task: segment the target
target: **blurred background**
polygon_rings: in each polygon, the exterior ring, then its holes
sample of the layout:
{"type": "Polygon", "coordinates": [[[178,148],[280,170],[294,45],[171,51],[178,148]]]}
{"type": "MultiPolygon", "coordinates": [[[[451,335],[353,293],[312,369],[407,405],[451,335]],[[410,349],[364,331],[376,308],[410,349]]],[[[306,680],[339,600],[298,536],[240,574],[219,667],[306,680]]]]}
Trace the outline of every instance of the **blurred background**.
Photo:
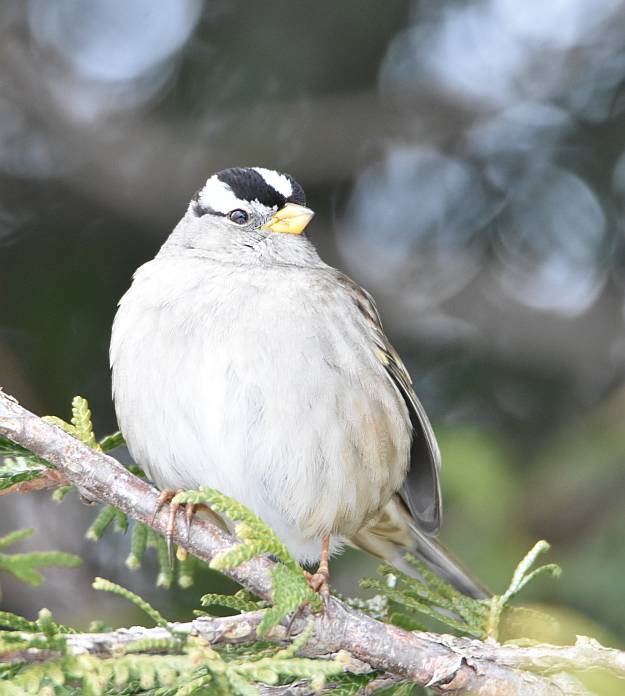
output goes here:
{"type": "MultiPolygon", "coordinates": [[[[621,0],[524,0],[411,0],[298,3],[272,0],[254,6],[239,0],[29,1],[8,0],[0,8],[0,248],[1,255],[0,384],[33,411],[67,417],[73,394],[89,398],[99,435],[115,430],[107,355],[112,317],[136,267],[152,257],[186,208],[187,201],[213,171],[232,165],[259,165],[288,171],[302,184],[317,215],[311,233],[325,259],[349,273],[375,295],[388,333],[405,360],[439,437],[444,459],[444,541],[495,590],[503,589],[516,562],[538,538],[547,538],[564,573],[561,581],[540,581],[528,595],[557,613],[573,632],[590,632],[613,644],[625,644],[625,515],[625,387],[625,2],[621,0]]],[[[93,575],[107,576],[147,595],[170,616],[188,617],[200,594],[224,584],[206,572],[191,590],[154,591],[150,567],[130,574],[123,564],[128,541],[115,534],[96,545],[82,537],[95,512],[71,496],[59,507],[45,494],[0,499],[0,533],[29,525],[39,529],[28,547],[79,552],[87,560],[81,570],[50,570],[42,588],[26,589],[3,578],[2,607],[30,615],[46,604],[61,620],[82,624],[95,613],[113,623],[128,622],[125,605],[88,589],[93,575]]],[[[353,551],[334,564],[335,583],[344,593],[357,593],[357,577],[374,571],[375,563],[353,551]]]]}

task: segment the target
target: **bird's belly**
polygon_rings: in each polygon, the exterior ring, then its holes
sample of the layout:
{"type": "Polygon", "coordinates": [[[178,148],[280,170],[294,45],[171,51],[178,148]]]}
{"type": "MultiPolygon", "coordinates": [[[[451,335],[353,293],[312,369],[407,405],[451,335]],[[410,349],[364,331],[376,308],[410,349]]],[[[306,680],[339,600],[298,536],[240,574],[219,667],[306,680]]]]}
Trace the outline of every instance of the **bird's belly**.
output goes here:
{"type": "Polygon", "coordinates": [[[198,325],[193,335],[172,323],[169,328],[162,315],[141,318],[142,326],[134,326],[133,341],[118,352],[113,375],[118,419],[133,457],[161,488],[197,488],[200,484],[216,488],[250,507],[275,530],[301,561],[318,557],[319,539],[327,534],[349,537],[374,515],[401,485],[408,466],[410,437],[405,406],[392,387],[372,390],[376,368],[355,353],[346,364],[326,351],[324,339],[288,322],[274,321],[265,335],[250,333],[250,323],[198,325]]]}

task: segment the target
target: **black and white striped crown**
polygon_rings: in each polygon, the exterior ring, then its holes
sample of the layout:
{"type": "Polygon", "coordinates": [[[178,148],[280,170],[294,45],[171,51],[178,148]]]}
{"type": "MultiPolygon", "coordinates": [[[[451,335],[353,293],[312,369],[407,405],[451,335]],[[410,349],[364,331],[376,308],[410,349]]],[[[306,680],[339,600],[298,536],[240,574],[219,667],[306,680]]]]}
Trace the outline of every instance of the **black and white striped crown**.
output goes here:
{"type": "Polygon", "coordinates": [[[242,202],[257,203],[275,211],[280,209],[289,202],[305,205],[306,201],[303,189],[290,175],[261,167],[236,167],[223,170],[210,177],[204,187],[195,195],[193,200],[203,208],[210,209],[217,213],[225,214],[239,207],[242,202]]]}

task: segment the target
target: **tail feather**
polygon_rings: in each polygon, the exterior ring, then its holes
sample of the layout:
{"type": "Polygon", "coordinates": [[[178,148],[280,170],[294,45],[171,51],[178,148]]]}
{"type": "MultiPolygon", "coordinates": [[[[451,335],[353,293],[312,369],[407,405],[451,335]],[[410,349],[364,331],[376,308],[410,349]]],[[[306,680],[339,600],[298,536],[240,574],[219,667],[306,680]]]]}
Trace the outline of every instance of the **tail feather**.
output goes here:
{"type": "Polygon", "coordinates": [[[419,577],[417,570],[404,559],[405,553],[412,553],[434,572],[464,594],[475,599],[489,598],[491,594],[477,578],[469,571],[439,542],[416,528],[412,519],[400,500],[396,496],[385,507],[381,515],[358,532],[350,541],[352,545],[387,561],[411,577],[419,577]]]}
{"type": "MultiPolygon", "coordinates": [[[[428,537],[417,529],[413,529],[414,539],[414,547],[407,550],[417,557],[434,572],[464,594],[475,599],[484,599],[490,597],[491,593],[438,541],[428,537]]],[[[414,577],[418,575],[418,571],[404,559],[405,549],[397,549],[396,555],[390,562],[405,573],[414,577]]]]}

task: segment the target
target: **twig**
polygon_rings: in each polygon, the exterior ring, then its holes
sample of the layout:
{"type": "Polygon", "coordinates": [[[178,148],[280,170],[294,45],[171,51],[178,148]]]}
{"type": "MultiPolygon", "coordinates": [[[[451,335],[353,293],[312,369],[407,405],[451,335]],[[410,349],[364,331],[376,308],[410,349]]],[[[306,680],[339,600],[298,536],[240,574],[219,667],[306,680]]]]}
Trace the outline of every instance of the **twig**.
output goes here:
{"type": "MultiPolygon", "coordinates": [[[[559,696],[588,693],[580,687],[540,673],[558,668],[577,669],[577,652],[573,658],[549,645],[551,661],[536,648],[512,648],[424,633],[410,633],[348,608],[335,598],[330,598],[325,612],[314,616],[314,633],[306,648],[307,654],[328,655],[343,651],[374,669],[429,687],[438,693],[460,695],[480,693],[502,696],[559,696]],[[508,661],[499,661],[499,655],[504,655],[508,661]]],[[[111,457],[90,449],[58,428],[47,423],[17,404],[15,400],[0,391],[0,433],[54,464],[89,499],[113,505],[135,519],[164,534],[167,524],[167,511],[163,510],[154,517],[158,496],[157,490],[129,472],[111,457]]],[[[236,540],[208,522],[196,518],[188,538],[184,523],[184,512],[179,511],[174,541],[197,557],[208,562],[216,555],[234,547],[236,540]]],[[[260,614],[256,612],[222,620],[199,618],[189,626],[210,642],[221,640],[248,642],[255,640],[255,630],[260,614]]],[[[226,572],[246,588],[265,599],[270,599],[272,560],[260,557],[226,572]]],[[[588,642],[585,646],[588,665],[594,663],[589,650],[594,650],[601,666],[618,667],[624,658],[588,642]]],[[[121,640],[124,632],[117,631],[112,634],[94,634],[89,640],[101,647],[107,636],[121,640]]],[[[271,638],[278,641],[284,628],[278,626],[271,638]]],[[[293,633],[303,630],[303,618],[300,625],[293,626],[293,633]]],[[[132,631],[157,631],[162,629],[128,629],[132,631]]],[[[85,634],[77,634],[71,639],[78,641],[85,634]]]]}
{"type": "Polygon", "coordinates": [[[0,496],[3,496],[18,493],[24,494],[36,491],[68,484],[68,479],[63,473],[57,470],[50,468],[43,473],[40,477],[19,483],[4,489],[0,490],[0,496]]]}

